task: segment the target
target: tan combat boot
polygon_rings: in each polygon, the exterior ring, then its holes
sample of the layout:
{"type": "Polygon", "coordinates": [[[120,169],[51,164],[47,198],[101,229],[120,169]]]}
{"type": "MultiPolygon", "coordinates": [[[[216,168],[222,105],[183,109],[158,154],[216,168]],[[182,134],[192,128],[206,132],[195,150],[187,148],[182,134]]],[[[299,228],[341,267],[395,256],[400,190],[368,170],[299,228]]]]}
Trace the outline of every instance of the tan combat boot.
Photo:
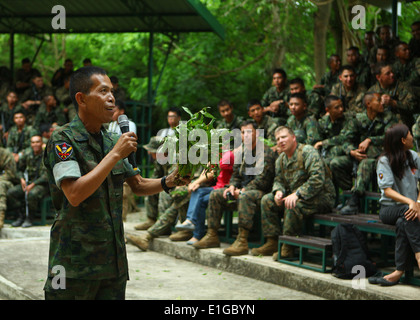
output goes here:
{"type": "Polygon", "coordinates": [[[259,256],[260,255],[265,256],[269,256],[278,251],[278,238],[276,237],[268,237],[266,243],[260,247],[258,248],[254,248],[251,250],[251,254],[255,256],[259,256]]]}
{"type": "Polygon", "coordinates": [[[209,228],[205,236],[200,240],[194,243],[193,246],[197,249],[213,248],[220,247],[220,241],[218,237],[217,231],[218,230],[209,228]]]}
{"type": "Polygon", "coordinates": [[[4,225],[5,213],[5,211],[0,211],[0,229],[2,229],[4,225]]]}
{"type": "Polygon", "coordinates": [[[185,241],[189,240],[192,236],[192,232],[188,230],[180,230],[170,235],[169,238],[172,241],[185,241]]]}
{"type": "Polygon", "coordinates": [[[156,223],[156,220],[155,220],[148,218],[147,217],[147,221],[136,225],[133,227],[137,230],[146,230],[152,226],[156,223]]]}
{"type": "Polygon", "coordinates": [[[153,238],[151,234],[147,232],[147,233],[139,235],[131,235],[127,234],[126,237],[127,241],[132,244],[136,246],[140,249],[146,252],[149,246],[149,243],[153,238]]]}
{"type": "Polygon", "coordinates": [[[283,244],[281,248],[281,252],[280,253],[282,258],[288,258],[293,257],[294,253],[294,247],[290,245],[284,244],[283,244]]]}
{"type": "MultiPolygon", "coordinates": [[[[281,253],[280,251],[281,257],[282,258],[290,258],[294,256],[294,250],[293,246],[288,245],[284,244],[283,244],[281,248],[281,253]]],[[[274,261],[278,261],[278,251],[274,253],[272,257],[274,261]]]]}
{"type": "Polygon", "coordinates": [[[249,249],[248,247],[248,243],[247,238],[248,240],[249,231],[245,229],[241,228],[239,228],[239,232],[237,237],[234,243],[229,247],[225,249],[224,249],[223,253],[229,256],[236,256],[248,254],[249,249]]]}

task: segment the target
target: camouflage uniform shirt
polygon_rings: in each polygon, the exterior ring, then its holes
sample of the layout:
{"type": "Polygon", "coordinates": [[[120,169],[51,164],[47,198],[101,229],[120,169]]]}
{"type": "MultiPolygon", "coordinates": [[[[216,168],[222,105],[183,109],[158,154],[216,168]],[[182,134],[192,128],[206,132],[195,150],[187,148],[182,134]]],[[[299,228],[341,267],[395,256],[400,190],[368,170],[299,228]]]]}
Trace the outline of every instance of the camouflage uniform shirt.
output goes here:
{"type": "Polygon", "coordinates": [[[332,94],[340,98],[343,102],[344,110],[350,114],[354,114],[362,112],[364,110],[363,105],[363,98],[366,91],[366,87],[362,85],[356,83],[354,88],[347,92],[341,82],[339,82],[332,87],[331,94],[332,94]]]}
{"type": "Polygon", "coordinates": [[[322,193],[334,193],[334,187],[329,172],[324,163],[318,151],[312,146],[298,143],[293,156],[289,159],[283,151],[275,162],[275,168],[276,172],[272,190],[273,196],[278,191],[282,192],[284,197],[298,191],[299,194],[302,199],[309,200],[322,193]]]}
{"type": "Polygon", "coordinates": [[[108,132],[102,125],[101,132],[103,149],[96,140],[86,129],[77,115],[70,123],[56,129],[51,136],[44,153],[44,163],[47,170],[50,189],[53,205],[56,211],[56,217],[51,229],[48,276],[55,276],[51,269],[57,265],[61,265],[65,268],[67,277],[71,278],[97,280],[128,276],[128,269],[122,217],[123,185],[125,179],[136,174],[127,160],[119,160],[100,187],[77,207],[71,205],[60,188],[61,180],[68,178],[78,178],[93,170],[98,164],[113,147],[118,139],[118,135],[108,132]]]}
{"type": "Polygon", "coordinates": [[[367,110],[365,112],[357,114],[356,117],[346,129],[344,133],[346,141],[344,145],[346,154],[350,154],[350,151],[357,149],[359,144],[367,138],[371,138],[371,142],[367,151],[368,158],[375,158],[382,152],[384,139],[386,130],[398,121],[397,117],[391,112],[387,111],[380,113],[372,120],[370,120],[367,114],[367,110]]]}
{"type": "Polygon", "coordinates": [[[318,122],[314,117],[307,114],[302,119],[298,120],[296,118],[293,114],[289,117],[286,125],[294,131],[297,141],[301,143],[313,145],[317,142],[322,140],[320,134],[319,126],[318,122]]]}
{"type": "Polygon", "coordinates": [[[274,176],[274,171],[275,162],[277,157],[277,153],[273,152],[270,147],[264,145],[264,153],[262,154],[255,155],[255,148],[252,153],[256,158],[255,163],[251,164],[246,164],[245,159],[245,152],[242,158],[243,159],[241,164],[235,164],[233,167],[233,172],[230,181],[230,185],[233,185],[237,188],[244,188],[246,192],[246,190],[258,190],[268,193],[271,189],[272,185],[274,176]],[[262,173],[255,175],[247,175],[247,168],[255,168],[257,165],[262,167],[262,173]]]}

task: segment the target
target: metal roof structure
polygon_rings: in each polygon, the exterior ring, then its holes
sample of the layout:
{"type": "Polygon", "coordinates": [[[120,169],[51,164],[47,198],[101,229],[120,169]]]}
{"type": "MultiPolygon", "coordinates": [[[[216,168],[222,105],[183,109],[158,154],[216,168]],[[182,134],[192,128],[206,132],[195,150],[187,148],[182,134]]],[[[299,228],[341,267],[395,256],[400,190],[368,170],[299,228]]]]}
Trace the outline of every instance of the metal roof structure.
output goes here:
{"type": "Polygon", "coordinates": [[[55,0],[1,0],[0,5],[0,33],[44,34],[57,33],[112,33],[135,32],[173,33],[192,32],[214,32],[223,40],[225,35],[224,29],[217,20],[200,1],[196,0],[74,0],[68,0],[59,2],[55,0]],[[52,9],[59,4],[65,10],[65,29],[53,28],[52,21],[59,11],[52,9]]]}

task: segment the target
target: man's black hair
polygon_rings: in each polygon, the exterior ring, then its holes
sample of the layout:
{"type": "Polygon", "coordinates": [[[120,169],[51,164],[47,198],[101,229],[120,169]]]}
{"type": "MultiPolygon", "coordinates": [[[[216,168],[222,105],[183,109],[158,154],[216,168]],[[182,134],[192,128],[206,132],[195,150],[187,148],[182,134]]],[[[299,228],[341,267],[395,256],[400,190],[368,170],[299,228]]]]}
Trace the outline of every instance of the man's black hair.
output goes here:
{"type": "Polygon", "coordinates": [[[219,101],[217,105],[218,109],[223,106],[224,106],[228,105],[230,108],[234,108],[233,107],[232,103],[229,100],[223,99],[219,101]]]}
{"type": "Polygon", "coordinates": [[[341,99],[337,96],[333,95],[329,95],[325,97],[324,103],[326,108],[330,108],[329,107],[333,101],[336,101],[341,99]]]}
{"type": "Polygon", "coordinates": [[[284,77],[282,78],[287,79],[287,74],[285,70],[281,68],[277,68],[273,69],[272,75],[274,75],[275,73],[279,73],[284,77]]]}
{"type": "Polygon", "coordinates": [[[252,125],[255,130],[259,129],[257,124],[254,120],[250,119],[247,120],[243,120],[245,121],[241,122],[240,127],[241,128],[248,125],[252,125]]]}
{"type": "Polygon", "coordinates": [[[339,75],[341,75],[345,70],[349,70],[356,74],[355,69],[350,65],[343,65],[345,66],[341,66],[339,70],[339,75]]]}
{"type": "Polygon", "coordinates": [[[298,77],[296,78],[295,78],[289,81],[289,87],[292,84],[300,84],[304,89],[305,87],[305,85],[303,79],[302,79],[298,77]]]}
{"type": "Polygon", "coordinates": [[[120,110],[124,110],[125,112],[126,108],[125,104],[124,102],[120,100],[116,100],[115,102],[115,106],[120,110]]]}
{"type": "Polygon", "coordinates": [[[72,73],[70,80],[69,93],[77,112],[78,110],[78,104],[75,97],[78,92],[81,92],[88,95],[93,84],[92,76],[96,74],[106,75],[106,71],[100,67],[92,66],[87,66],[78,69],[72,73]]]}
{"type": "Polygon", "coordinates": [[[170,107],[168,111],[168,113],[171,112],[175,112],[180,118],[181,116],[181,110],[177,107],[170,107]]]}
{"type": "Polygon", "coordinates": [[[257,99],[251,99],[248,103],[247,108],[247,110],[248,112],[250,108],[255,105],[259,105],[262,106],[261,103],[261,101],[257,99]]]}
{"type": "Polygon", "coordinates": [[[289,102],[291,98],[297,98],[301,99],[306,105],[307,101],[306,95],[305,93],[297,92],[299,93],[294,93],[290,95],[289,102]]]}

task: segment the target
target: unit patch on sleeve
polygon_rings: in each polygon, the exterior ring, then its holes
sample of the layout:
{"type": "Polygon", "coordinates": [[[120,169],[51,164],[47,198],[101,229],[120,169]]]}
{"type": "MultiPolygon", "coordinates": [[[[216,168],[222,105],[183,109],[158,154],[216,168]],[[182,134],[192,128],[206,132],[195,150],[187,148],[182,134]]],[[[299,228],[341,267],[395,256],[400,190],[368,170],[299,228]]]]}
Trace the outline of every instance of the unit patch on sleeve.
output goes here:
{"type": "Polygon", "coordinates": [[[56,153],[59,157],[62,160],[66,160],[71,156],[73,152],[73,148],[71,145],[64,142],[65,143],[59,143],[55,144],[55,149],[56,153]]]}

